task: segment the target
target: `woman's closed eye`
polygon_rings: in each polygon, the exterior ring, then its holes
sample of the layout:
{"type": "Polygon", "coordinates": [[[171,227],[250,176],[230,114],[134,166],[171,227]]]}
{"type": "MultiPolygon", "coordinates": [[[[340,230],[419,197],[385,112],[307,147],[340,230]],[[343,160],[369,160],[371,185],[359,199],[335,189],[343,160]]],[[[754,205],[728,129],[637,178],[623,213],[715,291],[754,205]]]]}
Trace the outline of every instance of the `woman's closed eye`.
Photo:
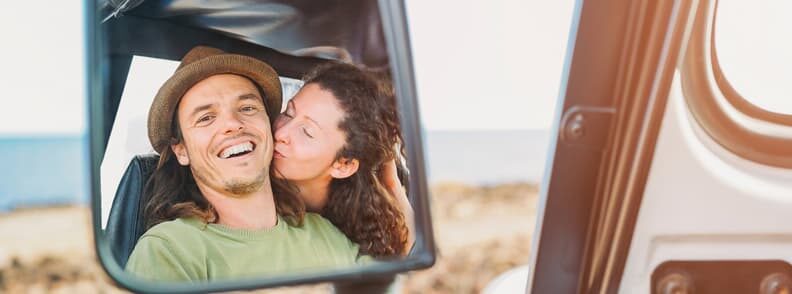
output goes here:
{"type": "MultiPolygon", "coordinates": [[[[290,120],[294,118],[294,111],[293,107],[291,103],[289,103],[285,111],[279,115],[279,120],[284,119],[282,120],[288,119],[290,120]]],[[[305,136],[309,137],[309,138],[313,139],[314,137],[311,131],[305,126],[305,122],[301,122],[299,125],[301,130],[305,136]]]]}
{"type": "Polygon", "coordinates": [[[303,126],[302,130],[304,134],[310,138],[314,138],[314,136],[310,134],[308,130],[304,127],[303,126]]]}

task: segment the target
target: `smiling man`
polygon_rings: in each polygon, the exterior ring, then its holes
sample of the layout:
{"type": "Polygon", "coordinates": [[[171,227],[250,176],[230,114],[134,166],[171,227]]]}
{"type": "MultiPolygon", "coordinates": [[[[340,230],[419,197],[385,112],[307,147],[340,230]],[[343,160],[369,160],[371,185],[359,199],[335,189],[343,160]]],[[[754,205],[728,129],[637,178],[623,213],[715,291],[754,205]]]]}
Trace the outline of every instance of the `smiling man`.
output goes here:
{"type": "Polygon", "coordinates": [[[186,54],[176,72],[161,87],[151,106],[148,123],[149,140],[160,156],[159,163],[145,189],[145,212],[147,231],[137,242],[125,269],[144,279],[170,281],[200,281],[319,270],[352,265],[370,258],[358,256],[358,248],[327,220],[316,214],[305,212],[304,205],[298,199],[274,195],[269,170],[273,152],[271,122],[281,109],[281,88],[277,74],[269,65],[251,57],[226,53],[210,47],[196,47],[186,54]]]}

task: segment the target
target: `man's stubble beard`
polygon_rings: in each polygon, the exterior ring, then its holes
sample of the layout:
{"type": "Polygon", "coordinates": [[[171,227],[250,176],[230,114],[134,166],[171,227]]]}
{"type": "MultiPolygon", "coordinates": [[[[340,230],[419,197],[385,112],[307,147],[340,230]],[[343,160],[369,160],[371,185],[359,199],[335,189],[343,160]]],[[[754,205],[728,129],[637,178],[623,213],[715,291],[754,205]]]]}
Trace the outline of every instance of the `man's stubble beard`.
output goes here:
{"type": "MultiPolygon", "coordinates": [[[[259,190],[266,184],[269,184],[269,179],[268,175],[270,166],[266,164],[265,165],[256,176],[255,178],[250,181],[244,181],[232,179],[228,180],[219,179],[223,185],[222,189],[231,194],[228,196],[235,198],[243,198],[250,194],[259,190]]],[[[197,168],[193,165],[190,165],[190,169],[196,181],[200,181],[208,184],[209,182],[206,176],[211,174],[206,166],[202,166],[197,168]]],[[[248,132],[244,132],[230,139],[246,136],[248,136],[259,142],[265,141],[258,136],[248,132]]],[[[269,146],[272,148],[273,144],[270,142],[269,146]]],[[[190,156],[189,150],[187,150],[188,156],[190,156]]],[[[272,156],[270,155],[270,162],[272,156]]]]}
{"type": "Polygon", "coordinates": [[[235,196],[239,196],[248,195],[261,189],[265,183],[267,179],[265,172],[261,172],[251,181],[243,182],[245,181],[231,180],[224,182],[225,190],[235,196]]]}
{"type": "MultiPolygon", "coordinates": [[[[261,189],[268,181],[268,174],[267,169],[261,169],[260,173],[252,180],[246,181],[233,179],[227,180],[222,180],[223,190],[230,193],[229,197],[239,198],[243,198],[248,195],[261,189]]],[[[192,173],[197,180],[205,183],[209,183],[208,179],[204,176],[204,172],[191,166],[192,173]]]]}

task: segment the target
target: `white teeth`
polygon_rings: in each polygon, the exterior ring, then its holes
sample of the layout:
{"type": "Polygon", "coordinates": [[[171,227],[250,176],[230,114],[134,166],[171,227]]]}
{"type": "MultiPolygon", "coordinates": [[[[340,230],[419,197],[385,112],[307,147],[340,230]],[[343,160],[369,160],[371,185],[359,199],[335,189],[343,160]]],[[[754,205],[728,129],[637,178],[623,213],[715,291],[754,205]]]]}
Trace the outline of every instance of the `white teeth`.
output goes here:
{"type": "Polygon", "coordinates": [[[230,157],[230,156],[244,152],[251,151],[253,150],[253,144],[249,142],[245,142],[247,143],[243,143],[232,146],[225,149],[221,154],[221,158],[225,159],[230,157]]]}

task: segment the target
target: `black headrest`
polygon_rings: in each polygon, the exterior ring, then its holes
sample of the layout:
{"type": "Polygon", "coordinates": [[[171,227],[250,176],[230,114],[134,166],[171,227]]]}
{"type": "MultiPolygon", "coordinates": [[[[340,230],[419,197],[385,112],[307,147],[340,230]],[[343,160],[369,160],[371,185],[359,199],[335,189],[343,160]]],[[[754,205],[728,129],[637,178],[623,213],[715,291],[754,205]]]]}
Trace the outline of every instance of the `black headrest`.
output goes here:
{"type": "Polygon", "coordinates": [[[157,154],[136,155],[130,163],[118,186],[110,212],[106,232],[113,255],[120,266],[124,268],[137,241],[145,231],[143,212],[144,207],[143,192],[145,185],[156,167],[159,158],[157,154]]]}

